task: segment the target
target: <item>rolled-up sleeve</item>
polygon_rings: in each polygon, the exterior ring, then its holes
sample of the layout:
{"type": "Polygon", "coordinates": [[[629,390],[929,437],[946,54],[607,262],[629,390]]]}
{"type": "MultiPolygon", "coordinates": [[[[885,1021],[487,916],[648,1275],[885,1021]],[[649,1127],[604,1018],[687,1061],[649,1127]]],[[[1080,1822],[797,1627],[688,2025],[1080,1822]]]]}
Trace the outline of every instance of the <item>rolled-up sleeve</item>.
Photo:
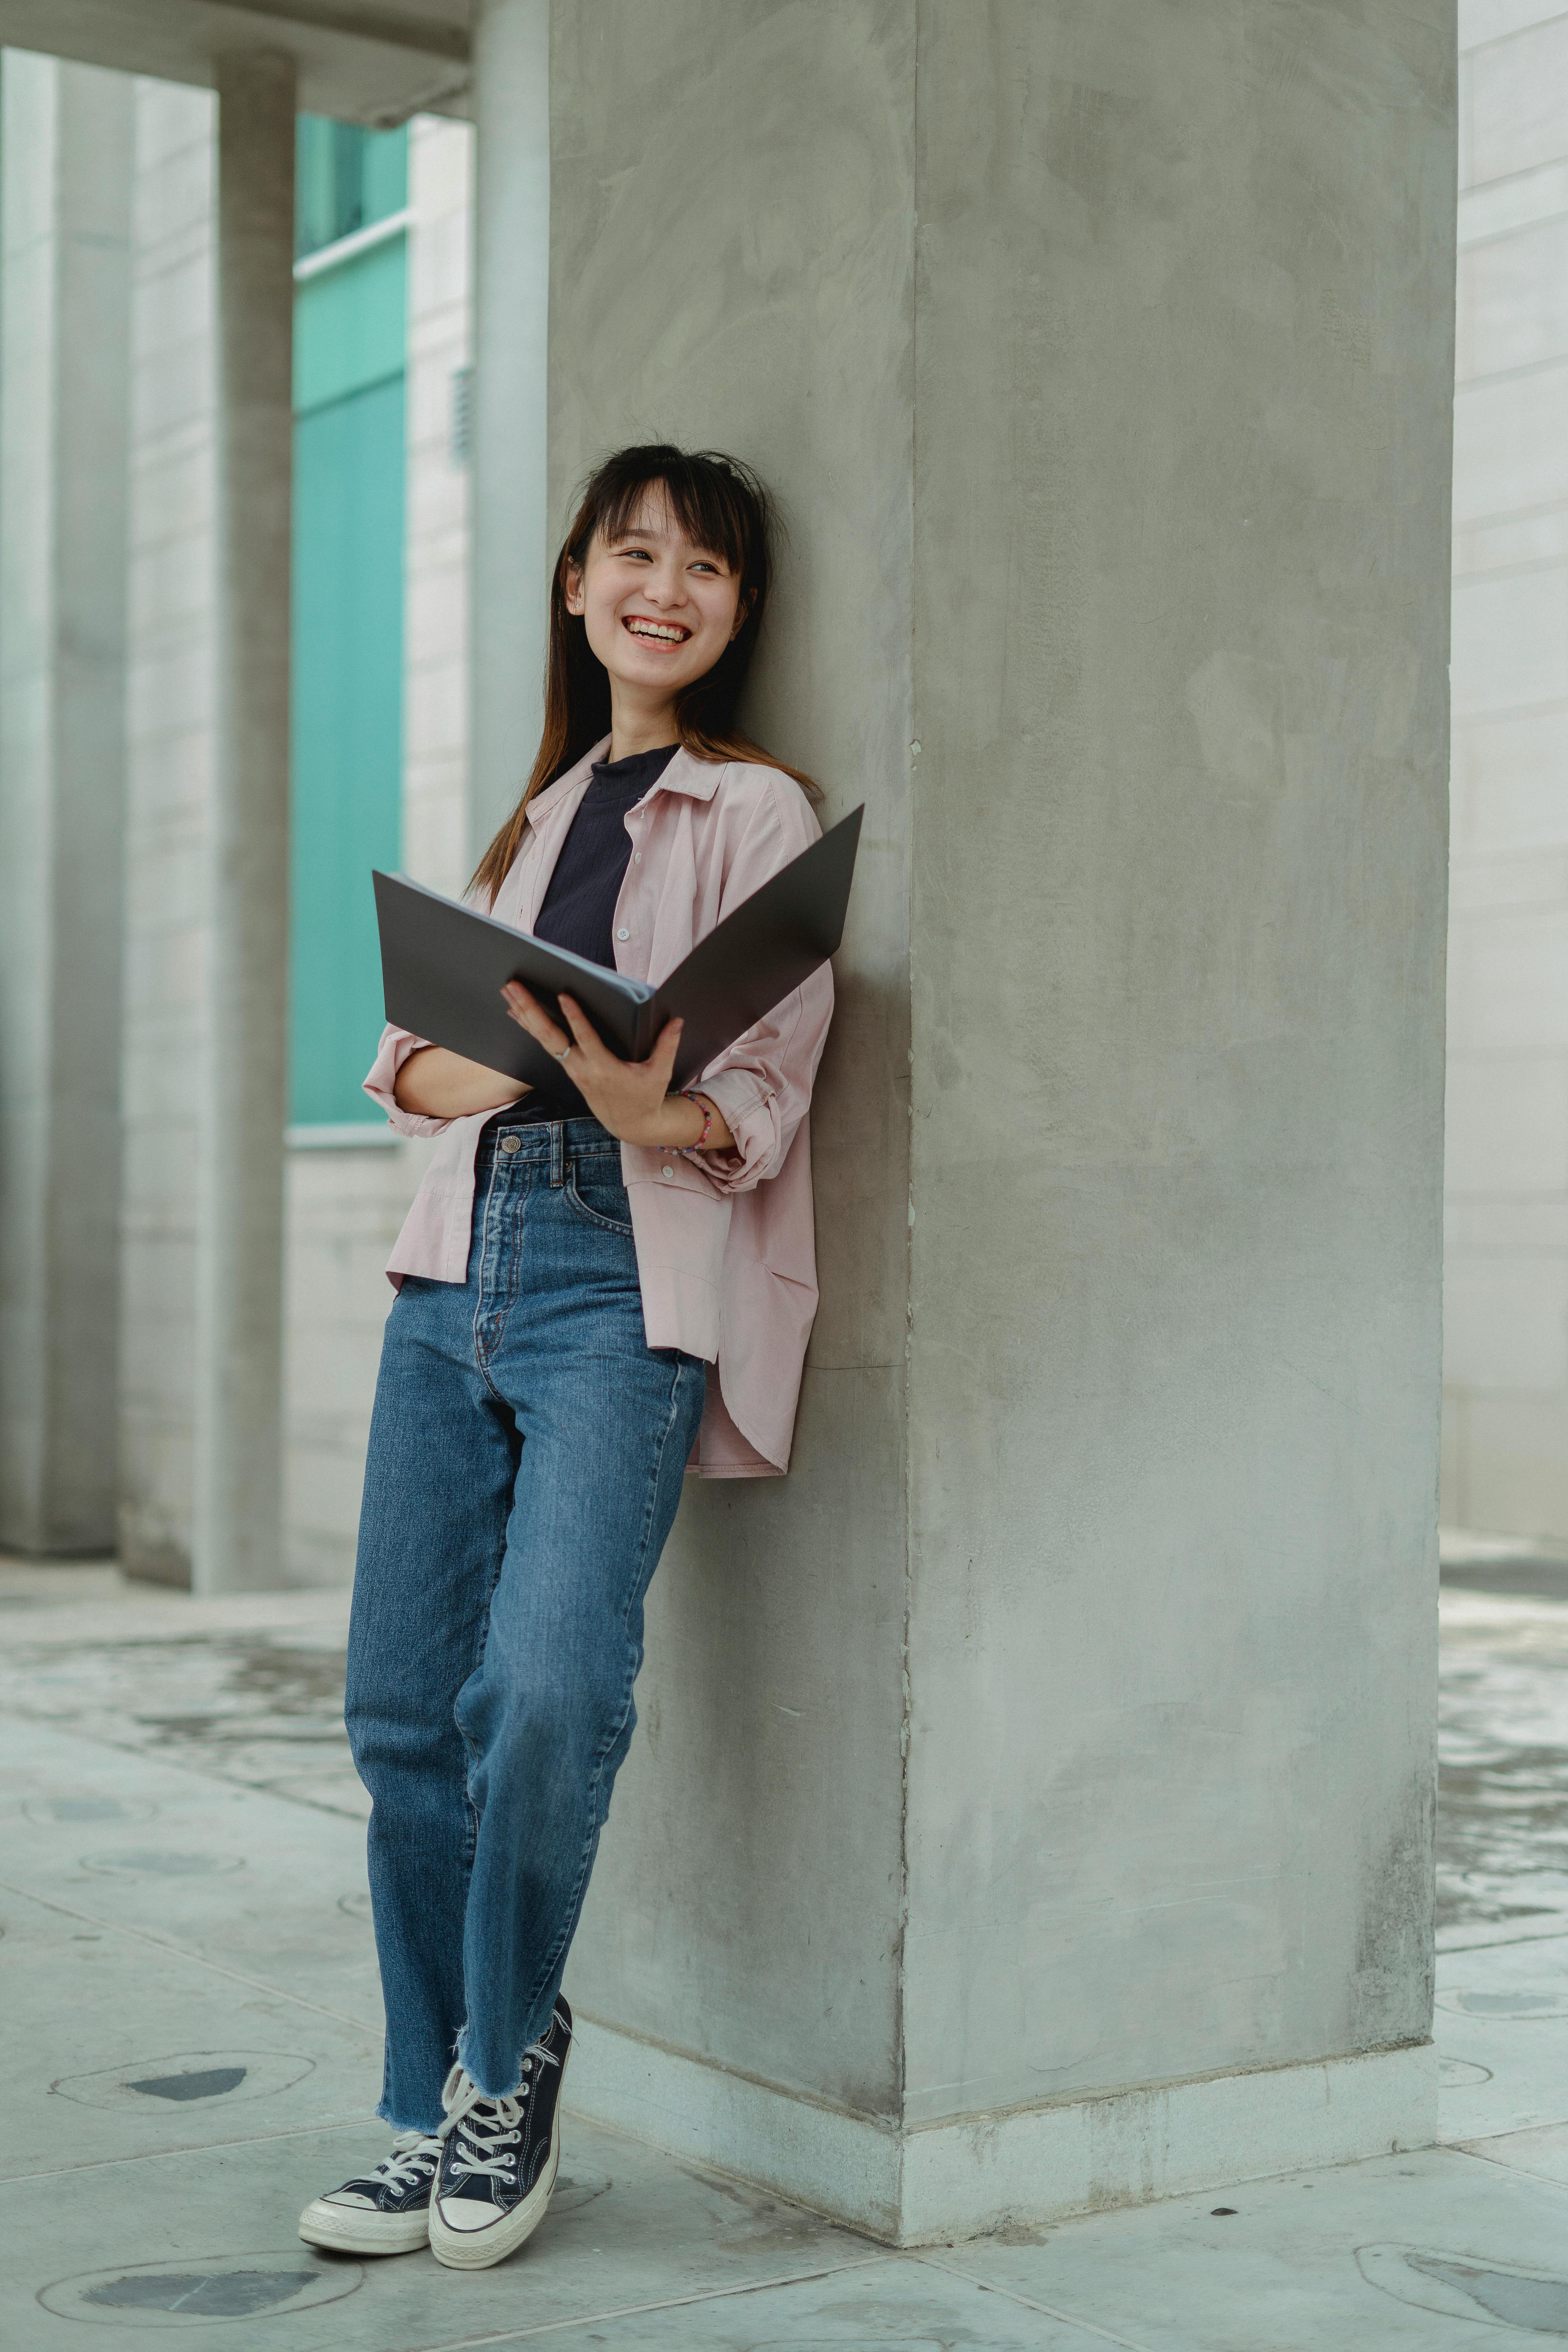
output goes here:
{"type": "MultiPolygon", "coordinates": [[[[735,1141],[731,1151],[701,1154],[698,1163],[720,1192],[742,1192],[779,1173],[808,1104],[833,1012],[834,986],[831,966],[825,962],[806,982],[710,1064],[691,1088],[708,1097],[722,1115],[735,1141]]],[[[821,829],[800,789],[782,774],[740,844],[726,877],[721,919],[820,836],[821,829]]]]}
{"type": "Polygon", "coordinates": [[[398,1105],[395,1090],[398,1074],[408,1058],[431,1042],[388,1024],[384,1030],[374,1062],[363,1084],[363,1089],[385,1112],[393,1127],[405,1136],[433,1137],[444,1134],[453,1122],[447,1118],[430,1117],[408,1111],[398,1105]]]}

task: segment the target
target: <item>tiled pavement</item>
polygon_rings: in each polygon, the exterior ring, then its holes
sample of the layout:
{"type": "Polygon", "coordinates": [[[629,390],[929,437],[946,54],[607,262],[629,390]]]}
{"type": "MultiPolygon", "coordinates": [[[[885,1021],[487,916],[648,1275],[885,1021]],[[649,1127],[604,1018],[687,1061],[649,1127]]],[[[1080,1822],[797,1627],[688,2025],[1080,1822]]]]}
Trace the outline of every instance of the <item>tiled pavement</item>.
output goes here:
{"type": "Polygon", "coordinates": [[[1331,2352],[1568,2340],[1568,1591],[1544,1572],[1530,1594],[1458,1589],[1445,1595],[1445,1848],[1437,2034],[1444,2060],[1444,2147],[908,2255],[572,2119],[560,2192],[527,2252],[493,2273],[449,2274],[425,2255],[365,2265],[314,2254],[293,2233],[306,2197],[377,2155],[378,2005],[365,1909],[362,1799],[338,1726],[344,1598],[315,1592],[206,1602],[122,1585],[111,1570],[0,1568],[0,2343],[10,2352],[146,2343],[149,2329],[216,2352],[438,2352],[549,2338],[566,2347],[724,2347],[724,2352],[937,2352],[937,2347],[1050,2352],[1331,2352]]]}

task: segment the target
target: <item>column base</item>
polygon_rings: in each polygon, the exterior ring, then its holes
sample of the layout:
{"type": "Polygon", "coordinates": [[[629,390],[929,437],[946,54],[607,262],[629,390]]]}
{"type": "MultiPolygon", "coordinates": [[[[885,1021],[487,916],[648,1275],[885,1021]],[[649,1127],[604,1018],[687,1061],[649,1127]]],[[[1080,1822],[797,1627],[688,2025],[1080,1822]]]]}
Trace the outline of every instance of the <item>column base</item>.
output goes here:
{"type": "Polygon", "coordinates": [[[1001,2111],[900,2132],[580,2017],[568,2083],[568,2105],[584,2116],[768,2189],[896,2245],[927,2244],[1230,2185],[1239,2181],[1432,2145],[1436,2134],[1436,2052],[1431,2042],[1307,2063],[1217,2074],[1090,2098],[1001,2111]]]}

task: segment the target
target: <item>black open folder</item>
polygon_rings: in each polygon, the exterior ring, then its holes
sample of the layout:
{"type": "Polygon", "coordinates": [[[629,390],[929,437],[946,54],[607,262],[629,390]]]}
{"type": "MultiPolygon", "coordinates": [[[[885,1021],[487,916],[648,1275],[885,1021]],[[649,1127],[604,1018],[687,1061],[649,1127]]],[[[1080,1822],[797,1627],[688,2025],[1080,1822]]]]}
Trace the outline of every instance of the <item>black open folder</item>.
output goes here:
{"type": "Polygon", "coordinates": [[[688,1086],[731,1043],[767,1014],[838,950],[864,812],[858,808],[778,872],[719,923],[658,989],[564,950],[400,877],[374,872],[387,1021],[482,1065],[534,1086],[573,1109],[586,1108],[565,1067],[510,1018],[500,992],[508,980],[520,980],[556,1015],[558,994],[571,993],[617,1057],[646,1059],[668,1019],[679,1015],[684,1024],[672,1084],[688,1086]]]}

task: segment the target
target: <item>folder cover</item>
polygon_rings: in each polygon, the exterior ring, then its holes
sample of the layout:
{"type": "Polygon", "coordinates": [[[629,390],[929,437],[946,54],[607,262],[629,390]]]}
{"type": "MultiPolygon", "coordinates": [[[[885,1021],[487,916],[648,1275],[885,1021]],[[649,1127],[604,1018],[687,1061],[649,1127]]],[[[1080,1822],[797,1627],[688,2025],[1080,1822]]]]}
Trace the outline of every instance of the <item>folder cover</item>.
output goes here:
{"type": "Polygon", "coordinates": [[[520,980],[558,1018],[557,996],[570,992],[612,1052],[626,1061],[646,1058],[668,1018],[685,1020],[672,1085],[688,1086],[727,1047],[804,982],[840,945],[864,807],[853,811],[726,916],[658,988],[562,950],[399,876],[374,872],[387,1021],[479,1063],[546,1092],[574,1111],[586,1108],[566,1068],[510,1019],[499,992],[509,980],[520,980]]]}

